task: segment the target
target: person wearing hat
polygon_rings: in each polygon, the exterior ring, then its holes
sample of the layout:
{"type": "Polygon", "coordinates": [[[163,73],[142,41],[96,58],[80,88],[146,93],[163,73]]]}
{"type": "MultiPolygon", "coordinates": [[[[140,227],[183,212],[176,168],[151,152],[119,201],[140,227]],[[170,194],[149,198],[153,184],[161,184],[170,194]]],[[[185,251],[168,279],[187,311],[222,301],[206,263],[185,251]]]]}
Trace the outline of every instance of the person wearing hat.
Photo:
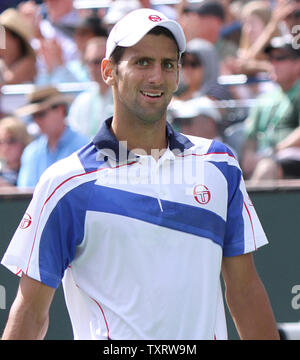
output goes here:
{"type": "Polygon", "coordinates": [[[40,129],[41,135],[33,141],[25,148],[21,158],[21,165],[17,182],[17,186],[21,188],[34,188],[45,170],[53,163],[69,155],[83,146],[89,141],[86,137],[76,132],[66,125],[65,119],[67,112],[67,106],[71,103],[72,98],[62,94],[54,87],[49,86],[41,88],[37,87],[28,95],[29,104],[16,110],[16,115],[20,117],[31,116],[40,129]]]}
{"type": "Polygon", "coordinates": [[[274,37],[266,48],[265,51],[272,66],[272,70],[271,77],[278,86],[271,92],[261,95],[257,100],[256,106],[252,109],[246,122],[246,138],[244,146],[242,163],[246,176],[253,180],[291,178],[300,178],[300,159],[299,155],[300,143],[300,120],[299,116],[300,108],[300,50],[293,44],[293,38],[289,35],[278,37],[274,37]]]}
{"type": "Polygon", "coordinates": [[[63,277],[66,301],[76,339],[150,340],[207,339],[227,339],[225,317],[220,284],[221,262],[227,290],[227,299],[242,338],[261,338],[278,339],[277,329],[265,291],[254,268],[251,252],[267,242],[254,209],[249,203],[236,160],[224,145],[207,139],[186,136],[178,133],[166,122],[166,110],[179,81],[179,59],[185,48],[184,34],[179,24],[153,9],[138,9],[123,17],[110,32],[101,68],[104,79],[112,88],[114,100],[114,114],[103,125],[92,142],[78,152],[49,168],[37,186],[26,216],[30,215],[32,221],[26,229],[18,229],[1,262],[10,268],[18,267],[18,273],[22,275],[20,289],[11,311],[2,339],[23,338],[43,338],[47,332],[49,307],[56,289],[63,277]]]}
{"type": "Polygon", "coordinates": [[[219,128],[221,120],[221,115],[214,103],[210,98],[202,96],[204,97],[197,97],[184,101],[179,101],[174,104],[171,111],[172,124],[178,127],[183,134],[211,139],[215,139],[219,138],[219,128]]]}
{"type": "Polygon", "coordinates": [[[7,84],[15,84],[27,82],[33,82],[36,74],[36,58],[34,50],[31,46],[30,42],[32,38],[32,28],[25,18],[16,10],[11,7],[0,14],[0,25],[5,29],[5,44],[4,48],[0,48],[0,86],[7,84]]]}
{"type": "MultiPolygon", "coordinates": [[[[173,125],[180,130],[183,134],[211,139],[213,139],[224,142],[222,138],[222,116],[219,110],[216,106],[213,100],[206,96],[199,96],[183,101],[174,101],[169,110],[169,118],[173,125]]],[[[233,154],[237,157],[237,151],[229,145],[225,145],[229,147],[233,154]]]]}

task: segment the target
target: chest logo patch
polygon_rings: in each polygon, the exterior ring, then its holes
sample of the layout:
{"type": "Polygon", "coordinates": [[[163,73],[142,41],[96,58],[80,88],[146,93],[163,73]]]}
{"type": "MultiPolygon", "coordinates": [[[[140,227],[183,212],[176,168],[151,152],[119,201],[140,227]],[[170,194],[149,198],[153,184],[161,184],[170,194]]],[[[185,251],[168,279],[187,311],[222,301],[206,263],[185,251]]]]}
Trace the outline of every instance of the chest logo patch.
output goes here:
{"type": "Polygon", "coordinates": [[[32,221],[32,220],[31,216],[27,213],[26,212],[19,226],[21,229],[25,229],[29,227],[31,225],[32,221]]]}
{"type": "Polygon", "coordinates": [[[204,185],[199,184],[194,186],[193,193],[194,198],[199,204],[204,205],[208,204],[211,199],[211,194],[208,188],[204,185]]]}

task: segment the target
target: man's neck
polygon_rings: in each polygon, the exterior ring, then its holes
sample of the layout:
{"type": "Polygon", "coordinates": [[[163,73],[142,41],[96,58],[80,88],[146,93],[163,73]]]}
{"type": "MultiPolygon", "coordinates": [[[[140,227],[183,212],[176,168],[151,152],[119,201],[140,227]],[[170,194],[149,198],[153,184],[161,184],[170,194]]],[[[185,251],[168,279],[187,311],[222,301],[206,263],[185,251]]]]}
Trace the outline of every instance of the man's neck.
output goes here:
{"type": "Polygon", "coordinates": [[[285,92],[287,92],[293,88],[299,80],[300,79],[297,79],[289,82],[281,83],[280,85],[281,89],[285,92]]]}
{"type": "Polygon", "coordinates": [[[150,125],[135,121],[130,123],[121,121],[116,117],[114,117],[111,126],[111,130],[116,138],[120,141],[126,141],[128,150],[130,150],[137,154],[144,155],[152,155],[156,161],[160,157],[167,147],[168,145],[166,134],[166,124],[165,120],[150,125]]]}
{"type": "Polygon", "coordinates": [[[48,135],[48,146],[51,151],[55,151],[58,145],[58,143],[64,131],[65,131],[66,125],[62,125],[64,126],[61,128],[56,132],[50,135],[48,135]]]}

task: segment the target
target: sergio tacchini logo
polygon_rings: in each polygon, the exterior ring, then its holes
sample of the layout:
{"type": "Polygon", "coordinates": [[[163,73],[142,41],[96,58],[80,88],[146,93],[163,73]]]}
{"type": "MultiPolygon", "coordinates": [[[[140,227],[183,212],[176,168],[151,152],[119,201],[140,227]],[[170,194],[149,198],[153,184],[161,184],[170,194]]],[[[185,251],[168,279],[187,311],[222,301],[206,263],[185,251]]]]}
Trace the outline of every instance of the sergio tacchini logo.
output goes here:
{"type": "Polygon", "coordinates": [[[205,185],[199,184],[194,186],[193,193],[194,198],[199,204],[204,205],[208,204],[211,198],[211,194],[209,190],[205,185]]]}

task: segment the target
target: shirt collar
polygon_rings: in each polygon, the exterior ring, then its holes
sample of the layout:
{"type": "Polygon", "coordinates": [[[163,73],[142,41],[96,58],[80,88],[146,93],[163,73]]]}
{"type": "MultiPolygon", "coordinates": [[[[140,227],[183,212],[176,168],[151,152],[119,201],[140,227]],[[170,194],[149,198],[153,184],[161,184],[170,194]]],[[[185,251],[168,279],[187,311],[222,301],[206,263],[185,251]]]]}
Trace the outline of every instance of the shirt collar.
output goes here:
{"type": "MultiPolygon", "coordinates": [[[[105,121],[96,135],[93,140],[93,142],[97,149],[101,151],[103,155],[113,159],[118,162],[137,160],[139,156],[131,152],[120,142],[116,138],[110,130],[112,121],[112,116],[105,121]]],[[[169,147],[169,148],[175,155],[183,152],[194,145],[186,136],[175,131],[167,121],[166,126],[166,131],[169,147]]]]}

